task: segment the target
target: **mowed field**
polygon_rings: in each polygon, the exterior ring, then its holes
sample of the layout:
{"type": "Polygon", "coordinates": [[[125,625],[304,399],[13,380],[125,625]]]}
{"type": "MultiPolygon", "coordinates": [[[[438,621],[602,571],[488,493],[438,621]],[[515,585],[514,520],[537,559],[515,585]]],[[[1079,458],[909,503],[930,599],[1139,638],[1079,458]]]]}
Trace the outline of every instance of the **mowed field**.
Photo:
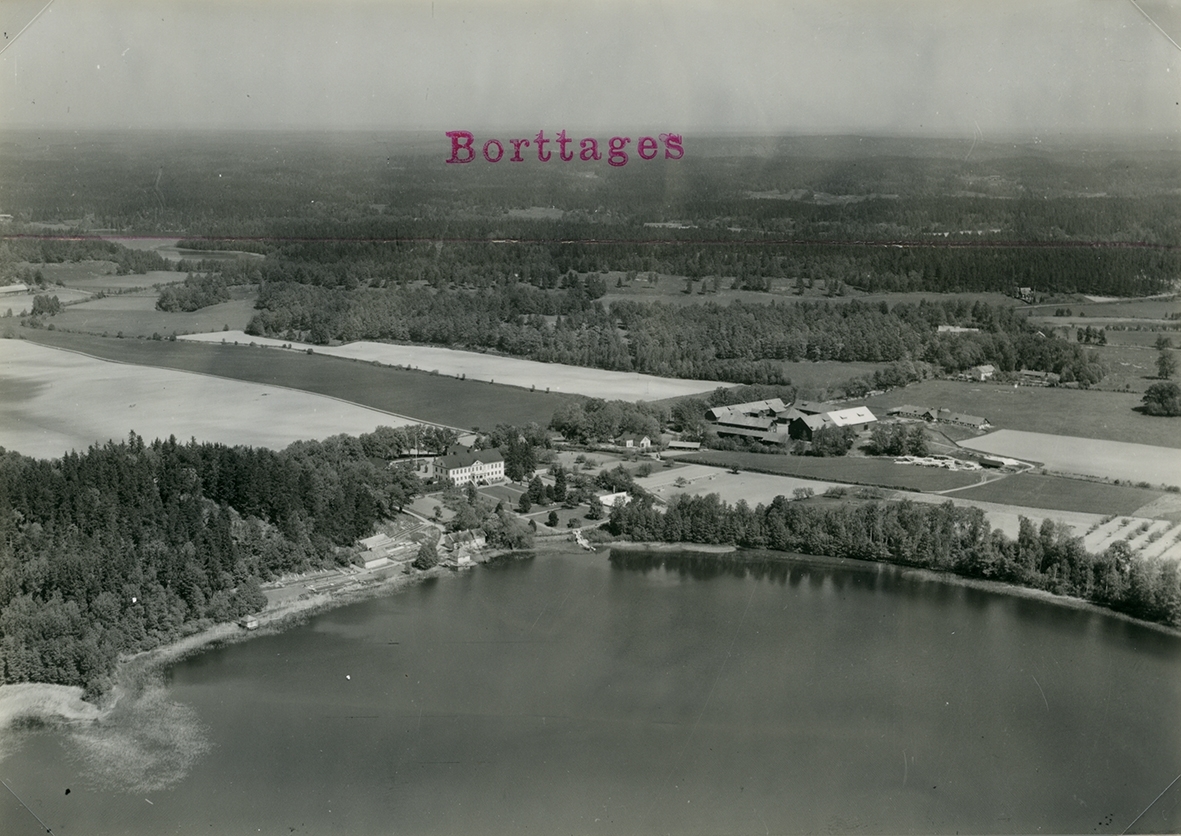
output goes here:
{"type": "Polygon", "coordinates": [[[993,454],[1042,463],[1048,470],[1136,482],[1145,481],[1153,485],[1181,485],[1181,450],[1144,445],[1012,430],[1001,430],[978,438],[961,442],[961,446],[993,454]]]}
{"type": "Polygon", "coordinates": [[[722,501],[732,504],[744,499],[749,505],[769,504],[779,495],[790,497],[796,488],[808,488],[819,494],[838,483],[762,473],[748,472],[733,474],[724,469],[696,463],[690,463],[678,467],[658,470],[649,476],[636,479],[637,484],[665,501],[677,494],[700,496],[716,493],[722,501]]]}
{"type": "MultiPolygon", "coordinates": [[[[810,488],[818,494],[838,483],[751,472],[733,474],[726,470],[701,464],[689,464],[682,467],[659,471],[648,477],[637,479],[638,484],[665,501],[677,494],[702,495],[717,494],[722,501],[732,504],[744,499],[749,505],[768,504],[780,495],[791,498],[795,488],[810,488]],[[679,486],[675,483],[679,477],[686,482],[679,486]]],[[[953,502],[957,506],[979,508],[984,511],[990,525],[1011,537],[1017,536],[1022,516],[1039,525],[1046,518],[1069,526],[1075,534],[1081,536],[1101,523],[1103,515],[1090,513],[1027,508],[1014,505],[961,499],[959,493],[947,495],[900,491],[889,494],[890,498],[927,503],[953,502]]]]}
{"type": "Polygon", "coordinates": [[[490,429],[501,422],[521,426],[533,422],[546,426],[559,406],[569,400],[570,396],[536,392],[359,362],[317,354],[166,340],[118,339],[55,331],[20,329],[22,336],[39,343],[72,349],[106,359],[149,366],[199,372],[244,381],[277,385],[329,396],[424,421],[458,427],[490,429]]]}
{"type": "Polygon", "coordinates": [[[434,372],[455,377],[463,375],[469,380],[492,382],[529,389],[610,399],[651,401],[712,391],[723,383],[716,381],[694,381],[539,362],[479,353],[432,347],[366,342],[362,341],[338,346],[314,346],[246,335],[242,332],[218,333],[186,335],[185,340],[220,343],[223,339],[278,348],[288,345],[295,349],[334,356],[434,372]]]}
{"type": "Polygon", "coordinates": [[[1004,386],[999,384],[936,380],[929,380],[864,400],[851,402],[847,406],[866,404],[876,415],[883,416],[888,408],[908,404],[932,407],[945,407],[955,411],[987,418],[995,427],[1061,435],[1181,448],[1181,420],[1146,416],[1133,410],[1141,404],[1141,395],[1132,393],[1056,388],[1004,386]]]}
{"type": "Polygon", "coordinates": [[[1145,516],[1153,516],[1142,509],[1166,495],[1162,492],[1127,486],[1027,473],[1018,473],[957,492],[956,498],[1003,503],[1053,510],[1074,511],[1107,515],[1131,515],[1139,511],[1145,516]]]}
{"type": "Polygon", "coordinates": [[[834,482],[875,486],[914,491],[940,491],[956,489],[980,483],[986,474],[979,472],[955,472],[941,468],[923,467],[913,465],[895,464],[892,457],[815,457],[765,454],[729,451],[708,451],[681,457],[683,461],[729,468],[733,467],[809,479],[830,480],[834,482]]]}
{"type": "Polygon", "coordinates": [[[125,439],[131,430],[149,440],[174,435],[184,442],[194,436],[197,440],[280,448],[300,439],[319,439],[339,433],[359,434],[378,427],[410,424],[410,419],[325,397],[278,387],[172,370],[110,362],[21,340],[1,340],[0,345],[0,446],[39,458],[55,458],[72,449],[82,450],[94,443],[125,439]]]}
{"type": "Polygon", "coordinates": [[[121,332],[127,337],[150,337],[157,333],[164,337],[196,331],[219,331],[226,326],[236,329],[246,326],[254,312],[253,298],[235,299],[190,312],[165,312],[156,310],[157,292],[146,291],[106,297],[71,305],[49,320],[59,329],[114,336],[121,332]]]}

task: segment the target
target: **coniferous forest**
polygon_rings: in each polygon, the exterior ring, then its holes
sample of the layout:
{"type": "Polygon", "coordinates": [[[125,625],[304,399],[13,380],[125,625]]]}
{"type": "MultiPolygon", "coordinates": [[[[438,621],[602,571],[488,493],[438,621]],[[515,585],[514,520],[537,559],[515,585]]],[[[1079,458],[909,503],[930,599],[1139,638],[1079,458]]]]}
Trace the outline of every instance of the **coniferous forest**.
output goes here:
{"type": "Polygon", "coordinates": [[[147,443],[138,436],[49,460],[35,460],[10,451],[0,455],[0,681],[35,681],[84,686],[91,693],[104,689],[119,654],[148,649],[211,625],[260,610],[266,602],[259,585],[282,574],[336,565],[342,548],[371,533],[375,521],[398,512],[420,489],[417,477],[405,467],[391,467],[376,455],[387,451],[392,434],[379,432],[358,438],[339,436],[320,442],[297,442],[281,451],[171,440],[147,443]]]}

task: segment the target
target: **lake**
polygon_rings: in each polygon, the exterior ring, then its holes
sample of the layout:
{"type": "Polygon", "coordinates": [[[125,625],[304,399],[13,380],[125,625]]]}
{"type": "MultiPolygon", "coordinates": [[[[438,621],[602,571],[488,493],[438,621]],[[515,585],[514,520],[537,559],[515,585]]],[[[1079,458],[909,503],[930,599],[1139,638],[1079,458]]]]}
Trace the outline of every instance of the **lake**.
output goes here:
{"type": "MultiPolygon", "coordinates": [[[[1181,830],[1181,781],[1162,794],[1181,770],[1181,639],[1114,617],[932,580],[888,566],[811,559],[762,561],[734,570],[716,558],[630,554],[613,564],[603,556],[544,552],[327,612],[279,634],[205,652],[170,668],[164,685],[99,729],[9,732],[0,775],[56,834],[263,833],[570,833],[1121,832],[1143,812],[1132,833],[1181,830]]],[[[1,787],[0,831],[10,834],[45,832],[1,787]]]]}

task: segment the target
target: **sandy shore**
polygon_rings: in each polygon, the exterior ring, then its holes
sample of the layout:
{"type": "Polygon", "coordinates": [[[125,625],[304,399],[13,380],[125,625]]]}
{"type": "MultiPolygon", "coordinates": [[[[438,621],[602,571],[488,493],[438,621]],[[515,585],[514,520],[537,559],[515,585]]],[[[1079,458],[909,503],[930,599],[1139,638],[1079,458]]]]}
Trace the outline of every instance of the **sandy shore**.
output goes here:
{"type": "Polygon", "coordinates": [[[617,541],[601,544],[600,547],[606,550],[664,552],[681,552],[711,554],[715,555],[736,553],[739,549],[734,545],[719,544],[648,542],[617,541]]]}
{"type": "Polygon", "coordinates": [[[256,616],[259,622],[259,629],[247,631],[234,623],[221,623],[171,643],[120,659],[113,676],[115,686],[96,704],[84,700],[82,687],[38,683],[0,684],[0,731],[22,721],[79,724],[93,723],[108,717],[119,701],[138,693],[149,679],[162,668],[211,646],[220,646],[278,632],[318,612],[369,598],[391,594],[429,578],[446,574],[448,570],[438,567],[427,571],[393,575],[342,591],[309,595],[266,608],[256,616]]]}

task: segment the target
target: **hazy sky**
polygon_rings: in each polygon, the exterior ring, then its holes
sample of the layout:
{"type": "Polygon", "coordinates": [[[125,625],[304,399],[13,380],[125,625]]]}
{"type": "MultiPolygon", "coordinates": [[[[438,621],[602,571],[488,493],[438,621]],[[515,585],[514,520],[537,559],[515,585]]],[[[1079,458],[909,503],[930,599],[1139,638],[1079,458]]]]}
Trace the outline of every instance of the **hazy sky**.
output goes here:
{"type": "Polygon", "coordinates": [[[5,49],[0,58],[0,125],[63,128],[111,127],[340,128],[512,130],[596,130],[912,133],[1051,136],[1082,132],[1181,133],[1181,32],[1181,0],[801,0],[797,2],[612,2],[608,0],[433,0],[56,0],[14,41],[15,36],[45,5],[45,0],[0,0],[5,49]]]}

